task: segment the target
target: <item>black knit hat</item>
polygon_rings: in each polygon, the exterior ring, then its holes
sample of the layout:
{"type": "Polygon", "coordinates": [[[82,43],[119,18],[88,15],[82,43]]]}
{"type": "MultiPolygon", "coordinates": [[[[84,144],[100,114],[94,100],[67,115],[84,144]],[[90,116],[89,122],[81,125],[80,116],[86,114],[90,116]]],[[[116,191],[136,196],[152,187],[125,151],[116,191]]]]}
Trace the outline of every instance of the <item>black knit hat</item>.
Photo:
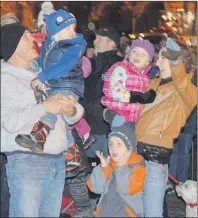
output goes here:
{"type": "Polygon", "coordinates": [[[14,53],[18,45],[18,44],[26,29],[22,24],[18,23],[11,23],[13,24],[9,24],[2,26],[1,27],[1,57],[5,60],[3,61],[8,61],[10,58],[14,53]]]}

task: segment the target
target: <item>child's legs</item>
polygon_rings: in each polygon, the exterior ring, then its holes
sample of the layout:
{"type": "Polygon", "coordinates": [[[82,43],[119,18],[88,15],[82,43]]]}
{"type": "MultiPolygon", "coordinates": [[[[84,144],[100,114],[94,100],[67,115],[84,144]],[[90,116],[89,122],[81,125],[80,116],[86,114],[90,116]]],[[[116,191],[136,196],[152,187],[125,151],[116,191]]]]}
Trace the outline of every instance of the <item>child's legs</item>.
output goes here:
{"type": "Polygon", "coordinates": [[[63,115],[62,114],[62,118],[65,122],[66,127],[67,141],[68,141],[66,145],[65,146],[65,150],[67,150],[69,146],[73,145],[74,143],[74,141],[71,130],[69,126],[69,125],[65,119],[63,115]]]}
{"type": "Polygon", "coordinates": [[[127,127],[135,131],[135,122],[130,122],[126,121],[124,117],[119,115],[116,115],[113,119],[112,123],[112,127],[120,126],[125,125],[127,125],[127,127]]]}
{"type": "Polygon", "coordinates": [[[81,118],[80,121],[72,126],[73,127],[75,128],[79,135],[81,137],[90,132],[91,129],[89,125],[85,119],[83,118],[81,118]]]}
{"type": "Polygon", "coordinates": [[[46,124],[52,129],[54,129],[56,121],[57,121],[57,116],[56,115],[51,113],[47,113],[46,115],[40,118],[41,121],[46,124]]]}
{"type": "Polygon", "coordinates": [[[60,90],[54,90],[51,95],[52,96],[59,94],[66,95],[66,96],[69,95],[73,96],[78,102],[79,96],[74,93],[74,92],[66,90],[58,89],[60,90]]]}
{"type": "Polygon", "coordinates": [[[144,216],[147,217],[163,217],[163,204],[166,187],[168,179],[168,164],[160,164],[149,161],[146,161],[147,176],[146,177],[144,189],[144,216]]]}
{"type": "Polygon", "coordinates": [[[125,118],[119,115],[116,115],[113,119],[112,123],[112,127],[120,126],[124,124],[125,122],[126,124],[126,122],[125,118]]]}

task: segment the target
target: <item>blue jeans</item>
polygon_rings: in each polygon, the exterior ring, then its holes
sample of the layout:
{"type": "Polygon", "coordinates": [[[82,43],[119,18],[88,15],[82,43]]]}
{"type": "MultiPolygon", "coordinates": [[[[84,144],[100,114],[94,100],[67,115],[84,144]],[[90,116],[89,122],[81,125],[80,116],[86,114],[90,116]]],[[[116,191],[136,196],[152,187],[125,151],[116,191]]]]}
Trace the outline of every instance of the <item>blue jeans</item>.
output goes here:
{"type": "Polygon", "coordinates": [[[95,158],[96,156],[96,151],[98,150],[104,153],[102,154],[107,157],[109,155],[108,150],[108,140],[106,135],[93,135],[93,136],[96,140],[92,145],[92,146],[88,148],[85,152],[88,157],[92,157],[95,158]]]}
{"type": "Polygon", "coordinates": [[[173,176],[179,181],[184,183],[188,178],[188,174],[190,155],[190,150],[192,146],[193,138],[194,135],[196,135],[197,117],[197,111],[194,111],[193,113],[186,124],[184,130],[181,132],[177,142],[174,144],[173,151],[171,155],[169,169],[169,173],[173,176]]]}
{"type": "Polygon", "coordinates": [[[163,164],[165,165],[155,163],[150,161],[146,161],[146,166],[147,174],[144,187],[144,195],[143,193],[144,201],[144,216],[147,217],[163,217],[163,205],[164,197],[168,179],[168,164],[163,164]]]}
{"type": "Polygon", "coordinates": [[[7,156],[8,162],[6,166],[8,180],[8,184],[10,193],[10,200],[9,217],[59,217],[61,208],[62,195],[65,181],[65,162],[63,153],[60,156],[54,157],[23,153],[16,153],[7,156]]]}

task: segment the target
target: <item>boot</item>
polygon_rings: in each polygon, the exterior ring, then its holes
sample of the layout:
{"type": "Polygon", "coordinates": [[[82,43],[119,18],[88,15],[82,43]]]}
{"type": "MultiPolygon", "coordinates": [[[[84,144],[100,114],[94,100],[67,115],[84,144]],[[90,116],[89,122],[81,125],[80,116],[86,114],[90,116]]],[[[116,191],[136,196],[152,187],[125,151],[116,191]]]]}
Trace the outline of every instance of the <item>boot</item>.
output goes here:
{"type": "Polygon", "coordinates": [[[49,126],[41,121],[38,121],[34,126],[30,135],[20,134],[15,138],[16,143],[21,146],[25,148],[28,148],[33,151],[39,152],[43,152],[44,148],[44,145],[46,141],[46,138],[50,131],[51,130],[49,126]]]}
{"type": "Polygon", "coordinates": [[[117,115],[116,112],[107,108],[105,110],[104,108],[103,115],[103,119],[111,125],[112,122],[115,116],[117,115]]]}
{"type": "Polygon", "coordinates": [[[86,140],[83,136],[82,139],[82,140],[84,147],[85,150],[89,148],[93,143],[93,142],[97,141],[96,140],[90,133],[87,139],[86,140]]]}
{"type": "Polygon", "coordinates": [[[82,158],[80,152],[74,143],[73,145],[69,146],[68,150],[64,152],[64,154],[66,162],[66,168],[67,178],[74,177],[76,176],[86,168],[83,166],[82,165],[82,158]]]}

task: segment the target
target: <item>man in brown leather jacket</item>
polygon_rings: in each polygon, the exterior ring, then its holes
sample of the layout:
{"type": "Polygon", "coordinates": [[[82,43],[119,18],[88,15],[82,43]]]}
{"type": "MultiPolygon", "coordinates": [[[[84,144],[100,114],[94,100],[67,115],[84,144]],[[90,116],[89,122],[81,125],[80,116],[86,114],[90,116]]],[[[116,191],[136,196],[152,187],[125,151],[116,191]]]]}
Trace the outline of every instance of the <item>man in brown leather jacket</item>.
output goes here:
{"type": "Polygon", "coordinates": [[[178,137],[181,129],[185,124],[187,119],[196,105],[197,104],[196,87],[191,83],[192,75],[191,73],[187,73],[181,58],[181,49],[172,39],[168,38],[166,45],[159,51],[159,58],[156,64],[159,68],[160,72],[160,78],[158,78],[151,80],[148,89],[154,89],[156,92],[156,97],[153,103],[145,105],[136,124],[136,134],[138,142],[137,151],[146,159],[147,175],[144,191],[144,207],[145,217],[162,217],[163,211],[163,201],[168,178],[168,164],[173,145],[173,141],[178,137]]]}

